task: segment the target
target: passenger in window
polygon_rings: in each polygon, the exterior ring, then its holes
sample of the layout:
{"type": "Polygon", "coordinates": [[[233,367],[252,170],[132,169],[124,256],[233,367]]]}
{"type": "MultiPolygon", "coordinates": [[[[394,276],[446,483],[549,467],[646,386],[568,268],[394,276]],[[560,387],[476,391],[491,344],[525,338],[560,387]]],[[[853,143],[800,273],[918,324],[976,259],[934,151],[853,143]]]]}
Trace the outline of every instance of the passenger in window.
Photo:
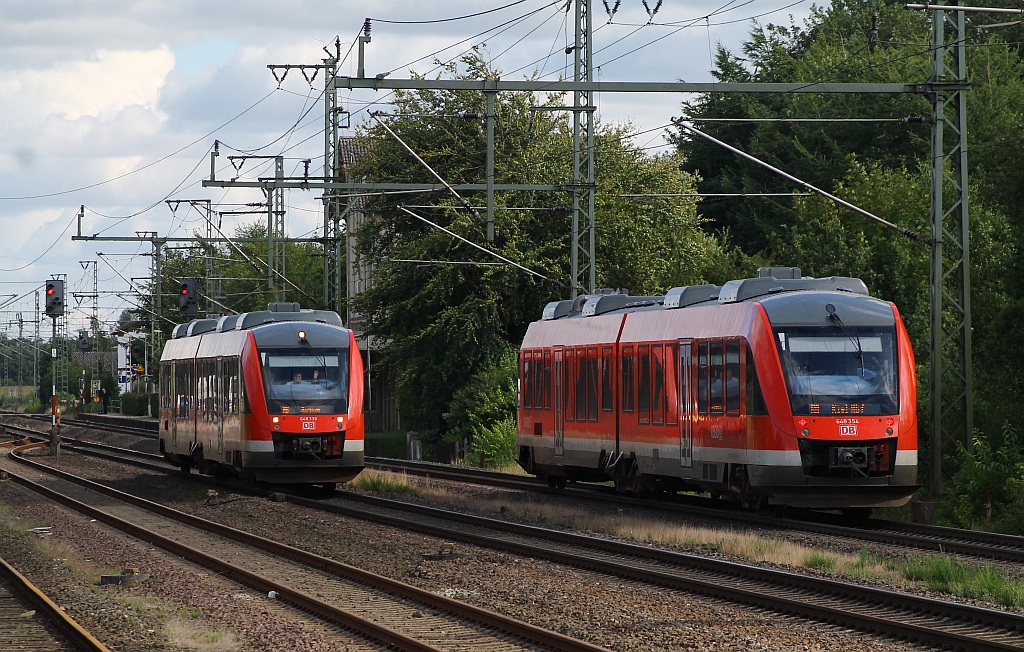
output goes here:
{"type": "Polygon", "coordinates": [[[739,396],[739,380],[736,376],[736,373],[732,366],[726,368],[726,395],[730,397],[739,396]]]}

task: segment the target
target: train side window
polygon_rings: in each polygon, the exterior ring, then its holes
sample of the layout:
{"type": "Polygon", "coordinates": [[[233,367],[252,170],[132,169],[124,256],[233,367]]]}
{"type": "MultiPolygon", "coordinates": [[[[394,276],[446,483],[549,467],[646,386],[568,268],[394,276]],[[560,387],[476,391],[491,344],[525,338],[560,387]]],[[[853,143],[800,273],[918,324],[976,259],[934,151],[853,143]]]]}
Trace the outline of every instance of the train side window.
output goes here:
{"type": "Polygon", "coordinates": [[[760,385],[752,352],[748,344],[746,352],[746,362],[745,375],[746,385],[746,406],[747,414],[753,416],[762,416],[768,414],[763,394],[760,385]]]}
{"type": "Polygon", "coordinates": [[[612,411],[613,407],[613,401],[611,375],[612,355],[612,347],[607,346],[602,347],[601,364],[601,411],[612,411]]]}
{"type": "Polygon", "coordinates": [[[665,373],[665,402],[666,425],[676,425],[678,422],[678,368],[678,346],[674,343],[670,343],[666,345],[665,364],[666,368],[665,373]]]}
{"type": "Polygon", "coordinates": [[[635,385],[634,380],[634,367],[633,346],[623,346],[622,363],[622,376],[621,399],[622,411],[630,413],[634,412],[634,400],[635,396],[634,389],[635,385]]]}
{"type": "Polygon", "coordinates": [[[577,349],[577,355],[575,394],[575,399],[576,421],[586,421],[587,417],[587,354],[585,349],[577,349]]]}
{"type": "Polygon", "coordinates": [[[586,362],[587,378],[587,421],[597,421],[598,413],[598,370],[599,360],[597,347],[588,347],[586,362]]]}
{"type": "Polygon", "coordinates": [[[563,374],[563,413],[566,421],[575,421],[575,412],[573,408],[574,404],[575,372],[575,350],[567,348],[564,351],[563,374]]]}
{"type": "Polygon", "coordinates": [[[709,377],[710,415],[724,415],[724,372],[723,341],[719,340],[714,340],[709,343],[709,377]]]}
{"type": "Polygon", "coordinates": [[[701,415],[709,415],[708,388],[709,342],[700,342],[697,348],[698,353],[697,358],[697,413],[701,415]]]}
{"type": "Polygon", "coordinates": [[[656,344],[651,347],[652,376],[652,398],[651,402],[652,412],[652,418],[651,423],[657,425],[664,425],[665,401],[664,344],[656,344]]]}
{"type": "Polygon", "coordinates": [[[725,379],[726,413],[731,416],[739,416],[740,412],[740,339],[726,340],[725,379]]]}
{"type": "Polygon", "coordinates": [[[637,393],[637,399],[639,418],[639,423],[644,424],[649,424],[651,417],[651,373],[650,350],[649,345],[639,345],[638,350],[637,393]]]}
{"type": "Polygon", "coordinates": [[[531,357],[530,351],[523,351],[520,356],[520,365],[519,374],[521,385],[521,399],[522,407],[527,409],[532,408],[533,403],[532,398],[531,357]]]}
{"type": "Polygon", "coordinates": [[[551,353],[548,349],[543,352],[543,366],[542,375],[543,379],[542,394],[542,407],[549,410],[551,406],[551,353]]]}
{"type": "Polygon", "coordinates": [[[533,352],[531,358],[532,364],[530,384],[531,384],[532,406],[535,409],[540,409],[543,404],[542,368],[543,354],[538,350],[533,352]]]}

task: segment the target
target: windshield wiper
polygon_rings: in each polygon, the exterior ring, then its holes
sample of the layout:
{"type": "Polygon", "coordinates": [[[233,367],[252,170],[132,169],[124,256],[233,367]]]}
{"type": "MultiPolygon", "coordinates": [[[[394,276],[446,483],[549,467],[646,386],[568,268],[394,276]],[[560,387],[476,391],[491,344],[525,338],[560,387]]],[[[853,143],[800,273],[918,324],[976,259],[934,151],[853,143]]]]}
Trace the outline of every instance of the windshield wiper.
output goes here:
{"type": "Polygon", "coordinates": [[[850,340],[856,348],[855,356],[858,358],[860,365],[860,374],[863,379],[866,375],[864,356],[859,333],[854,332],[853,334],[847,329],[832,304],[827,304],[826,309],[828,312],[828,318],[838,330],[850,340]]]}

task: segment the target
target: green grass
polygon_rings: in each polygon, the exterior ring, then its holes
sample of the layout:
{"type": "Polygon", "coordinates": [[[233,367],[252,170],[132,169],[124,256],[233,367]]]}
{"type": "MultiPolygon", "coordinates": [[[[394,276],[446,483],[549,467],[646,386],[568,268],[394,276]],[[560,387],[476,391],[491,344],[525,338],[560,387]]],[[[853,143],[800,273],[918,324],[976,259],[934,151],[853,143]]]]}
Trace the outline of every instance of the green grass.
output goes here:
{"type": "Polygon", "coordinates": [[[403,474],[382,473],[371,470],[365,470],[348,484],[361,490],[376,493],[418,494],[417,490],[410,484],[403,474]]]}
{"type": "Polygon", "coordinates": [[[812,551],[803,559],[803,565],[808,568],[824,571],[834,571],[837,565],[837,561],[836,557],[830,554],[818,551],[812,551]]]}
{"type": "Polygon", "coordinates": [[[992,566],[973,566],[948,557],[922,556],[903,561],[890,562],[888,565],[908,579],[925,583],[931,589],[951,593],[955,595],[986,600],[1009,607],[1024,607],[1024,581],[999,574],[992,566]]]}

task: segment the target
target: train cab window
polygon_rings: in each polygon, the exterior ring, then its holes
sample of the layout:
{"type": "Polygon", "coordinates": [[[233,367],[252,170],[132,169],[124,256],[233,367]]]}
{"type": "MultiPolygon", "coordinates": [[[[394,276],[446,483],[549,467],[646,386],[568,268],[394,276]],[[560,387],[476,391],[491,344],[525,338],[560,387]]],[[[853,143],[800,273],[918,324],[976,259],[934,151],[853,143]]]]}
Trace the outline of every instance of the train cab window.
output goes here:
{"type": "Polygon", "coordinates": [[[725,392],[726,414],[732,416],[740,416],[740,340],[727,340],[725,344],[725,392]]]}
{"type": "Polygon", "coordinates": [[[762,416],[768,414],[763,394],[759,382],[752,352],[748,344],[746,355],[746,366],[745,370],[746,390],[746,410],[748,415],[753,416],[762,416]]]}
{"type": "Polygon", "coordinates": [[[613,401],[611,375],[612,355],[612,347],[607,346],[602,347],[601,362],[601,411],[612,411],[613,407],[613,401]]]}
{"type": "Polygon", "coordinates": [[[651,366],[650,345],[639,345],[638,350],[637,389],[637,401],[639,417],[639,423],[644,424],[650,424],[651,420],[651,405],[652,401],[651,390],[651,366]]]}
{"type": "Polygon", "coordinates": [[[634,359],[632,346],[623,346],[622,363],[622,380],[621,397],[622,411],[629,413],[634,412],[635,386],[634,359]]]}
{"type": "Polygon", "coordinates": [[[272,349],[260,351],[268,409],[270,414],[305,414],[328,413],[340,414],[348,412],[348,377],[349,351],[348,347],[336,348],[272,349]]]}
{"type": "Polygon", "coordinates": [[[776,331],[776,341],[793,413],[797,415],[882,415],[898,413],[898,367],[895,330],[893,326],[848,326],[840,324],[817,327],[793,327],[776,331]]]}

